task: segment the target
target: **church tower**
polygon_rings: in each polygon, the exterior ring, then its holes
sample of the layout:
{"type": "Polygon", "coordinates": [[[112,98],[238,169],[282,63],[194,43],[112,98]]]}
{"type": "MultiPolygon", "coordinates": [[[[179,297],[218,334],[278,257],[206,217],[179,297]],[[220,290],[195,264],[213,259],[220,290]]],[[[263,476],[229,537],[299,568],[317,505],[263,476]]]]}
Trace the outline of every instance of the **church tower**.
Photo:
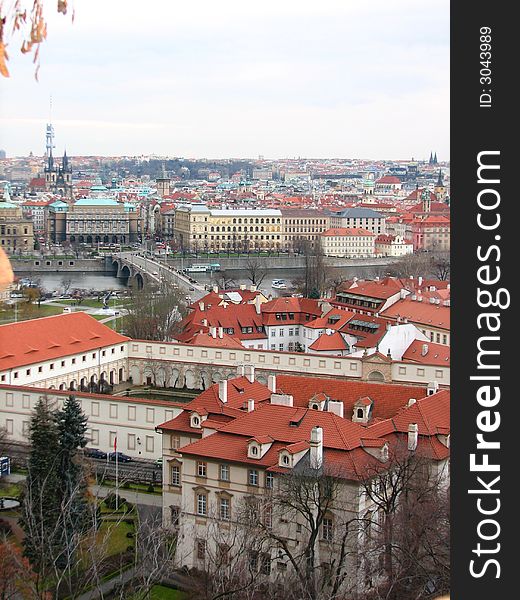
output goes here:
{"type": "Polygon", "coordinates": [[[438,178],[436,185],[435,184],[434,192],[438,200],[441,202],[445,201],[446,197],[446,191],[447,191],[443,181],[442,173],[441,169],[439,169],[438,178]]]}
{"type": "Polygon", "coordinates": [[[46,159],[44,171],[46,186],[46,190],[60,195],[64,197],[72,198],[73,194],[72,179],[72,167],[65,151],[60,165],[54,158],[53,154],[54,144],[54,130],[53,126],[50,122],[46,128],[46,159]]]}
{"type": "Polygon", "coordinates": [[[429,189],[425,188],[424,188],[421,193],[422,208],[422,212],[426,214],[429,214],[431,210],[431,193],[429,189]]]}

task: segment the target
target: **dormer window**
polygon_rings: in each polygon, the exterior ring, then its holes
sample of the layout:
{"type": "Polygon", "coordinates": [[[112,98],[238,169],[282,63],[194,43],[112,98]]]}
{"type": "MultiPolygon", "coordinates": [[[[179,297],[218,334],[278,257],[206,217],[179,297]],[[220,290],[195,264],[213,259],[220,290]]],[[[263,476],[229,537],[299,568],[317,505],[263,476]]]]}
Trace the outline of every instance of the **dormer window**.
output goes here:
{"type": "Polygon", "coordinates": [[[315,403],[314,402],[311,406],[311,408],[315,410],[319,410],[319,404],[315,403]]]}
{"type": "Polygon", "coordinates": [[[197,413],[193,413],[190,418],[190,427],[200,429],[201,427],[202,420],[201,416],[197,413]]]}
{"type": "Polygon", "coordinates": [[[359,420],[363,419],[364,415],[364,410],[362,408],[358,408],[356,412],[356,415],[359,420]]]}
{"type": "Polygon", "coordinates": [[[287,466],[289,465],[290,461],[289,456],[287,455],[283,455],[282,458],[282,463],[287,466]]]}

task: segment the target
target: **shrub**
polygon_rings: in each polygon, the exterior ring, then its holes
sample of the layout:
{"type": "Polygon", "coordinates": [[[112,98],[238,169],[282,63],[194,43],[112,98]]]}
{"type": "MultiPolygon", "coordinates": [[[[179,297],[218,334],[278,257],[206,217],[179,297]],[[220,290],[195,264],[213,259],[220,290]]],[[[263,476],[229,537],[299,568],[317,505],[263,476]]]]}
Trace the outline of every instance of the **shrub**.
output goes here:
{"type": "Polygon", "coordinates": [[[147,492],[153,493],[155,490],[155,489],[153,484],[149,484],[147,488],[147,492]]]}

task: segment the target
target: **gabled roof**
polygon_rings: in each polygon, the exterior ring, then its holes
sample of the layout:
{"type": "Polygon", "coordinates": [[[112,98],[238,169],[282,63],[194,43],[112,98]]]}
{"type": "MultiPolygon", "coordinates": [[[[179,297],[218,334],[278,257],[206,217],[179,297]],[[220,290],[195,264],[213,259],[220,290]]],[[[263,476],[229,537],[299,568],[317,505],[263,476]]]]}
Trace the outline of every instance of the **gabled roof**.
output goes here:
{"type": "Polygon", "coordinates": [[[348,345],[340,333],[337,331],[331,334],[323,334],[309,346],[309,349],[316,351],[325,352],[329,351],[346,350],[348,349],[348,345]]]}
{"type": "Polygon", "coordinates": [[[0,325],[0,371],[92,350],[128,341],[128,337],[121,335],[84,312],[77,312],[0,325]]]}

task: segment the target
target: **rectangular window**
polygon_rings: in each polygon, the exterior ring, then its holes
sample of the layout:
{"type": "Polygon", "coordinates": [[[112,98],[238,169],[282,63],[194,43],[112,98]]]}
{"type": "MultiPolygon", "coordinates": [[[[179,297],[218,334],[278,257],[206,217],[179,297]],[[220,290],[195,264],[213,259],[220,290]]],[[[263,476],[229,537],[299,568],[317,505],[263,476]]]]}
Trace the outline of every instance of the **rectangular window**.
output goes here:
{"type": "Polygon", "coordinates": [[[149,452],[154,452],[154,437],[152,436],[146,436],[146,451],[149,452]]]}
{"type": "Polygon", "coordinates": [[[29,434],[29,421],[23,421],[22,424],[22,433],[24,437],[27,437],[29,434]]]}
{"type": "Polygon", "coordinates": [[[196,473],[198,477],[206,477],[207,471],[207,462],[197,461],[196,469],[196,473]]]}
{"type": "Polygon", "coordinates": [[[203,493],[199,493],[198,495],[197,493],[197,514],[199,515],[206,516],[207,514],[207,494],[203,493]]]}
{"type": "Polygon", "coordinates": [[[26,409],[30,409],[30,396],[25,394],[22,397],[22,408],[26,409]]]}
{"type": "Polygon", "coordinates": [[[259,477],[258,476],[258,471],[255,469],[249,469],[248,472],[248,484],[252,486],[258,486],[259,477]]]}
{"type": "Polygon", "coordinates": [[[128,406],[128,420],[131,421],[135,421],[136,419],[136,407],[134,406],[128,406]]]}
{"type": "Polygon", "coordinates": [[[118,408],[117,404],[110,404],[109,415],[110,413],[110,418],[117,418],[118,414],[118,408]]]}
{"type": "Polygon", "coordinates": [[[206,547],[206,541],[201,539],[198,539],[196,543],[196,547],[197,557],[200,561],[205,559],[206,547]]]}
{"type": "Polygon", "coordinates": [[[128,447],[128,450],[135,450],[136,446],[136,435],[134,434],[128,434],[128,439],[127,443],[128,447]]]}
{"type": "Polygon", "coordinates": [[[180,512],[180,507],[178,506],[172,505],[170,506],[170,510],[171,522],[172,526],[177,526],[179,522],[180,512]]]}
{"type": "Polygon", "coordinates": [[[171,468],[170,472],[171,476],[171,485],[174,486],[180,486],[181,484],[180,466],[176,465],[172,465],[171,468]]]}
{"type": "Polygon", "coordinates": [[[115,431],[110,431],[109,434],[109,444],[111,449],[115,448],[114,447],[117,434],[115,431]]]}
{"type": "Polygon", "coordinates": [[[219,468],[219,479],[222,481],[229,481],[230,479],[230,470],[229,465],[225,464],[221,464],[219,468]]]}
{"type": "Polygon", "coordinates": [[[146,422],[151,423],[155,422],[154,421],[154,409],[152,408],[147,408],[146,411],[146,422]]]}
{"type": "Polygon", "coordinates": [[[265,487],[269,489],[273,489],[274,485],[274,474],[270,472],[268,472],[266,473],[265,482],[265,487]]]}
{"type": "Polygon", "coordinates": [[[225,520],[230,520],[231,516],[230,507],[230,499],[228,498],[221,498],[220,501],[219,505],[220,519],[225,520]]]}
{"type": "Polygon", "coordinates": [[[91,415],[94,416],[99,416],[99,402],[92,402],[91,405],[91,415]]]}
{"type": "Polygon", "coordinates": [[[92,429],[91,432],[91,444],[95,446],[99,445],[99,430],[92,429]]]}
{"type": "Polygon", "coordinates": [[[13,419],[6,419],[6,433],[9,434],[13,434],[14,423],[13,425],[13,419]]]}
{"type": "Polygon", "coordinates": [[[329,542],[332,541],[333,537],[333,520],[330,518],[325,518],[323,519],[322,528],[322,539],[329,542]]]}
{"type": "Polygon", "coordinates": [[[13,407],[14,405],[14,400],[13,393],[8,392],[6,395],[6,406],[9,407],[13,407]]]}

